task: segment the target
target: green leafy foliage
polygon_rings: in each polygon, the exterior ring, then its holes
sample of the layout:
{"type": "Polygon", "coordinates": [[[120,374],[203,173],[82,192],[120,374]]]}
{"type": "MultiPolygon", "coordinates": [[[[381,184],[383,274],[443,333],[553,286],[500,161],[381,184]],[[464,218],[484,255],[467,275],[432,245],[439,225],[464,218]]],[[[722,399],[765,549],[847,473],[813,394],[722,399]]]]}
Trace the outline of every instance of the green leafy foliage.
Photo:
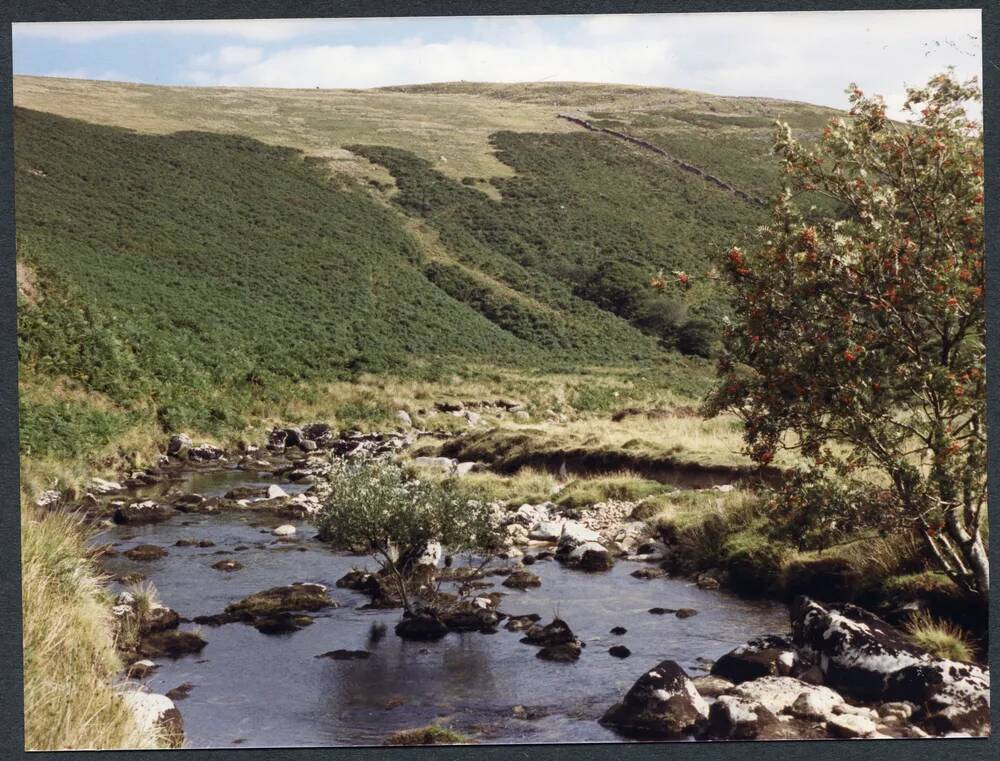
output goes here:
{"type": "Polygon", "coordinates": [[[330,478],[332,490],[314,520],[321,535],[337,546],[360,549],[371,554],[395,579],[405,606],[412,610],[411,579],[416,570],[417,561],[431,542],[438,541],[451,552],[488,552],[495,547],[497,539],[491,508],[454,478],[435,480],[414,478],[402,465],[374,459],[334,460],[330,478]]]}
{"type": "Polygon", "coordinates": [[[983,152],[981,127],[968,120],[963,103],[980,97],[974,83],[960,84],[947,74],[934,77],[926,88],[911,89],[904,109],[920,116],[904,127],[887,119],[881,98],[866,98],[856,86],[851,88],[852,121],[833,121],[814,150],[805,148],[781,128],[776,141],[792,184],[749,249],[732,248],[723,264],[735,291],[735,320],[725,334],[720,385],[709,404],[709,410],[731,409],[745,421],[747,452],[760,463],[769,463],[778,447],[795,447],[819,467],[843,477],[853,474],[884,482],[892,499],[872,500],[864,508],[922,532],[936,561],[958,581],[985,597],[989,587],[988,564],[982,533],[986,492],[984,255],[983,250],[983,152]],[[840,211],[834,215],[801,208],[793,191],[825,194],[840,211]]]}

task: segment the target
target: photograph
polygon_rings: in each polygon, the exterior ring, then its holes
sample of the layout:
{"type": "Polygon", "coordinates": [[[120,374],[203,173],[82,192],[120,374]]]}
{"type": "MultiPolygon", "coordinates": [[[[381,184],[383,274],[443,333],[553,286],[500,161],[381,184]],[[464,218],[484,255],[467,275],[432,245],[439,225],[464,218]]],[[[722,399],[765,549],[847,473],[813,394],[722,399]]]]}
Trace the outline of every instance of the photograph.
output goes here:
{"type": "Polygon", "coordinates": [[[634,743],[910,740],[965,738],[971,752],[991,747],[983,101],[983,11],[976,9],[259,18],[12,22],[13,250],[16,260],[17,416],[20,524],[20,625],[8,637],[23,674],[23,750],[329,748],[447,745],[605,746],[604,754],[634,743]]]}

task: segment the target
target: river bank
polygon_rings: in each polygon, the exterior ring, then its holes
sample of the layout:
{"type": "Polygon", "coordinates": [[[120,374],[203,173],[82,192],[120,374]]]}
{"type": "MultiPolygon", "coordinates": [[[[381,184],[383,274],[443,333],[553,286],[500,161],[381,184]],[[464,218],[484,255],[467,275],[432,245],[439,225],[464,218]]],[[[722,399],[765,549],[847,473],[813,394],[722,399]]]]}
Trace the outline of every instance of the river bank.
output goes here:
{"type": "MultiPolygon", "coordinates": [[[[556,617],[567,621],[579,646],[573,665],[555,662],[549,666],[586,670],[576,704],[561,694],[519,694],[509,688],[519,668],[538,668],[538,662],[515,637],[482,637],[478,625],[417,647],[403,639],[376,635],[377,648],[368,643],[372,632],[391,628],[400,611],[364,603],[364,585],[334,593],[336,605],[316,616],[294,608],[282,612],[281,627],[254,619],[214,626],[219,611],[254,593],[299,582],[346,589],[351,572],[366,564],[363,557],[334,553],[310,533],[307,522],[325,493],[324,464],[339,456],[403,454],[419,437],[412,433],[341,434],[321,425],[274,430],[266,443],[229,452],[174,436],[160,462],[145,471],[126,474],[121,483],[95,481],[80,503],[92,522],[105,522],[101,560],[123,594],[146,576],[164,602],[184,615],[158,615],[146,635],[187,632],[197,648],[187,653],[139,646],[131,655],[133,677],[144,670],[147,688],[172,692],[180,704],[190,744],[280,743],[286,729],[271,722],[265,734],[224,739],[223,704],[246,705],[246,700],[276,700],[271,691],[252,699],[232,679],[254,675],[238,665],[248,650],[270,652],[274,670],[261,677],[263,684],[319,684],[314,657],[328,654],[331,670],[354,669],[363,684],[387,682],[386,663],[416,670],[414,678],[383,683],[385,703],[372,724],[359,716],[374,709],[364,700],[349,722],[320,722],[314,744],[380,742],[388,728],[407,729],[418,723],[444,722],[483,741],[528,742],[613,739],[622,733],[615,723],[598,721],[635,678],[638,658],[647,666],[670,654],[679,667],[696,675],[741,646],[749,630],[762,637],[779,636],[791,651],[786,612],[775,603],[744,601],[718,592],[726,575],[670,576],[675,549],[647,523],[633,518],[634,504],[606,502],[583,509],[556,503],[498,505],[508,544],[498,567],[480,580],[487,609],[507,625],[530,612],[539,626],[556,617]],[[455,662],[483,674],[488,687],[452,684],[455,662]],[[394,695],[404,685],[420,685],[420,695],[394,695]],[[428,682],[435,684],[434,699],[424,700],[428,682]]],[[[419,454],[412,462],[424,472],[475,475],[478,464],[419,454]]],[[[903,736],[926,731],[907,720],[879,722],[870,733],[903,736]]],[[[759,675],[794,679],[785,654],[759,675]]],[[[807,728],[784,719],[781,725],[811,737],[846,730],[807,728]]],[[[708,702],[703,716],[685,731],[690,737],[708,732],[708,702]]],[[[727,685],[703,680],[706,692],[738,690],[738,679],[727,685]]],[[[718,484],[705,494],[721,499],[734,490],[718,484]]],[[[880,718],[876,707],[855,713],[873,722],[880,718]]],[[[359,699],[344,695],[341,712],[359,699]]],[[[134,602],[125,597],[118,604],[130,609],[134,602]]],[[[734,738],[749,730],[731,730],[734,738]]],[[[982,732],[980,724],[964,730],[982,732]]]]}

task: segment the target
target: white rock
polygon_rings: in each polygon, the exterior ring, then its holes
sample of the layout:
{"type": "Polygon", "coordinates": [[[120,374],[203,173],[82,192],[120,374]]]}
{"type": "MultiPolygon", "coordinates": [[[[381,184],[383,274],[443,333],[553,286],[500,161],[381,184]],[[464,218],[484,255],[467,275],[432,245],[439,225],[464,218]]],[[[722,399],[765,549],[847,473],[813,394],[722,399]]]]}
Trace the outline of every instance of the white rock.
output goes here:
{"type": "Polygon", "coordinates": [[[532,527],[541,522],[550,521],[550,512],[549,505],[552,503],[543,503],[539,505],[533,505],[525,503],[521,505],[511,519],[528,527],[532,527]]]}
{"type": "Polygon", "coordinates": [[[291,536],[295,534],[296,530],[295,526],[288,524],[284,524],[273,529],[271,533],[276,536],[291,536]]]}
{"type": "Polygon", "coordinates": [[[564,521],[558,541],[560,548],[573,548],[581,544],[588,542],[599,542],[601,538],[600,534],[575,521],[564,521]]]}
{"type": "Polygon", "coordinates": [[[529,532],[529,538],[534,540],[548,542],[554,542],[558,540],[562,534],[564,521],[557,520],[555,521],[541,521],[531,528],[529,532]]]}
{"type": "Polygon", "coordinates": [[[46,490],[37,497],[35,501],[35,505],[40,508],[47,508],[58,503],[61,499],[61,493],[56,490],[46,490]]]}
{"type": "Polygon", "coordinates": [[[603,554],[607,554],[607,550],[604,546],[597,542],[585,542],[576,546],[569,555],[570,560],[580,560],[588,552],[595,552],[603,554]]]}
{"type": "Polygon", "coordinates": [[[455,476],[461,477],[471,472],[475,468],[476,464],[475,462],[459,462],[455,467],[455,476]]]}
{"type": "Polygon", "coordinates": [[[760,703],[773,713],[778,714],[792,707],[803,693],[826,691],[821,693],[826,699],[839,698],[837,694],[831,690],[813,686],[792,677],[780,676],[768,676],[740,684],[732,690],[732,694],[760,703]]]}
{"type": "Polygon", "coordinates": [[[267,494],[267,499],[274,499],[288,497],[287,492],[279,486],[275,484],[273,484],[268,487],[267,494]]]}
{"type": "Polygon", "coordinates": [[[87,484],[87,490],[102,495],[109,494],[122,491],[124,487],[120,483],[99,478],[94,478],[87,484]]]}
{"type": "Polygon", "coordinates": [[[132,712],[138,725],[143,732],[150,733],[155,732],[168,711],[175,709],[174,702],[164,695],[137,691],[133,691],[122,694],[123,701],[132,712]]]}
{"type": "Polygon", "coordinates": [[[478,413],[468,410],[463,413],[470,426],[474,426],[478,425],[481,420],[481,417],[478,413]]]}
{"type": "Polygon", "coordinates": [[[723,484],[711,487],[713,491],[716,491],[724,493],[732,492],[736,487],[732,484],[723,484]]]}
{"type": "Polygon", "coordinates": [[[399,410],[396,414],[397,420],[404,426],[408,427],[412,426],[412,419],[408,412],[404,410],[399,410]]]}
{"type": "Polygon", "coordinates": [[[842,696],[826,687],[815,687],[815,688],[801,693],[789,708],[789,713],[797,718],[813,721],[825,721],[834,715],[835,709],[844,702],[842,696]]]}
{"type": "Polygon", "coordinates": [[[853,738],[866,737],[875,733],[877,728],[876,723],[869,718],[852,714],[845,714],[830,717],[827,722],[828,729],[833,735],[843,738],[853,738]]]}

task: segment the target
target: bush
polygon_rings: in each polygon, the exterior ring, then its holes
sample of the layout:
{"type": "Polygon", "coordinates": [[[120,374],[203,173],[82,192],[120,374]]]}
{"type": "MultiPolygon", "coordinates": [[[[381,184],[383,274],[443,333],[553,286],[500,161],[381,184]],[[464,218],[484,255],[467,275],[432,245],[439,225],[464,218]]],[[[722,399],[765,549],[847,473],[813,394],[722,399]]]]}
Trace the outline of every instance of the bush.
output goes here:
{"type": "Polygon", "coordinates": [[[497,534],[493,525],[491,508],[453,478],[438,481],[414,478],[403,466],[387,461],[363,458],[351,461],[335,460],[330,475],[332,493],[318,512],[315,522],[321,536],[337,546],[362,549],[370,554],[393,579],[405,608],[412,613],[411,582],[420,558],[434,541],[439,542],[451,552],[477,552],[489,554],[496,548],[497,534]]]}
{"type": "Polygon", "coordinates": [[[707,320],[696,318],[690,320],[677,329],[676,336],[676,345],[678,350],[684,354],[699,356],[707,358],[712,356],[718,336],[718,332],[715,325],[707,320]]]}

